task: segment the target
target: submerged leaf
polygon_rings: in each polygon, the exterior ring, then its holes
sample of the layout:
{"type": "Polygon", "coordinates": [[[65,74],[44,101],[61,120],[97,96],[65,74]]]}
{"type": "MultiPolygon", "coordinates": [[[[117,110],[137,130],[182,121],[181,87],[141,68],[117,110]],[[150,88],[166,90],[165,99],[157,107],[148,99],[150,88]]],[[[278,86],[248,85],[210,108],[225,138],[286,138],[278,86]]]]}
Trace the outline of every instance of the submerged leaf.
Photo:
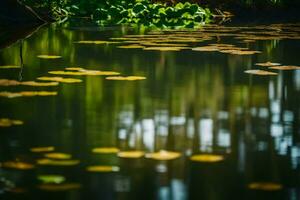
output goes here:
{"type": "Polygon", "coordinates": [[[32,164],[24,162],[16,161],[8,161],[3,163],[0,166],[4,168],[7,168],[21,170],[30,170],[36,167],[32,164]]]}
{"type": "Polygon", "coordinates": [[[61,58],[61,56],[55,55],[38,55],[37,57],[41,59],[57,59],[61,58]]]}
{"type": "Polygon", "coordinates": [[[22,125],[24,124],[23,121],[18,120],[14,120],[6,118],[0,118],[0,127],[9,127],[15,125],[22,125]]]}
{"type": "Polygon", "coordinates": [[[90,166],[86,168],[87,171],[92,172],[115,172],[119,171],[119,167],[117,166],[110,166],[99,165],[95,166],[90,166]]]}
{"type": "Polygon", "coordinates": [[[49,153],[45,154],[46,159],[47,158],[56,159],[64,160],[67,159],[71,159],[72,157],[72,155],[63,153],[52,152],[54,153],[49,153]]]}
{"type": "Polygon", "coordinates": [[[117,154],[119,156],[117,157],[126,158],[139,158],[143,157],[145,153],[142,151],[122,151],[117,154]]]}
{"type": "Polygon", "coordinates": [[[257,70],[253,69],[255,70],[246,70],[245,73],[257,75],[277,75],[277,73],[263,70],[257,70]]]}
{"type": "Polygon", "coordinates": [[[109,76],[111,77],[106,77],[107,80],[113,80],[128,81],[132,81],[141,80],[145,80],[146,78],[147,77],[137,76],[109,76]]]}
{"type": "Polygon", "coordinates": [[[91,151],[94,153],[103,154],[109,154],[118,153],[119,151],[119,149],[114,147],[101,147],[97,148],[95,148],[91,151]]]}
{"type": "Polygon", "coordinates": [[[54,81],[64,83],[78,83],[83,81],[80,79],[69,78],[57,77],[39,77],[36,79],[46,81],[54,81]]]}
{"type": "Polygon", "coordinates": [[[150,158],[156,160],[171,160],[179,158],[181,155],[181,153],[168,151],[162,150],[160,150],[160,151],[152,153],[150,153],[146,154],[146,158],[150,158]]]}
{"type": "Polygon", "coordinates": [[[275,191],[283,189],[283,186],[281,184],[269,182],[253,182],[255,183],[250,183],[248,186],[249,189],[256,190],[271,191],[275,191]]]}
{"type": "Polygon", "coordinates": [[[205,154],[200,154],[198,155],[194,155],[190,157],[190,160],[196,162],[206,162],[210,163],[215,162],[219,162],[224,160],[224,157],[221,155],[205,154]]]}
{"type": "Polygon", "coordinates": [[[35,153],[50,152],[55,150],[55,147],[51,146],[46,146],[48,147],[34,147],[30,148],[30,151],[35,153]]]}

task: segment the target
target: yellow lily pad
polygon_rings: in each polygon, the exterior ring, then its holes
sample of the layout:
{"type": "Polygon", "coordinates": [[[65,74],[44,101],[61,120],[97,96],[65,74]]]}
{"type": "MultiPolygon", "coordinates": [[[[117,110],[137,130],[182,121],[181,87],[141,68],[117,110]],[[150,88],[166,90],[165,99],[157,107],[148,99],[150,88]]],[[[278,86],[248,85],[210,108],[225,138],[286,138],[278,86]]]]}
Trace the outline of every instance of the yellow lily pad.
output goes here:
{"type": "Polygon", "coordinates": [[[68,67],[64,69],[67,69],[65,70],[76,71],[82,71],[86,69],[79,67],[68,67]]]}
{"type": "Polygon", "coordinates": [[[121,73],[110,71],[106,71],[90,70],[82,70],[78,71],[52,71],[48,72],[49,74],[60,75],[69,75],[80,76],[84,75],[91,76],[100,76],[102,75],[107,76],[114,75],[118,75],[121,73]]]}
{"type": "Polygon", "coordinates": [[[142,50],[160,51],[179,51],[184,49],[188,49],[184,47],[147,47],[142,50]]]}
{"type": "Polygon", "coordinates": [[[299,70],[300,68],[300,66],[272,66],[274,67],[269,67],[270,69],[285,70],[299,70]]]}
{"type": "Polygon", "coordinates": [[[39,180],[43,182],[43,183],[50,184],[48,183],[60,184],[64,182],[65,182],[66,178],[64,176],[58,175],[40,175],[36,178],[39,180]]]}
{"type": "Polygon", "coordinates": [[[264,70],[259,70],[253,69],[255,70],[246,70],[245,73],[257,75],[277,75],[277,73],[264,70]]]}
{"type": "Polygon", "coordinates": [[[132,81],[141,80],[145,80],[146,78],[147,77],[137,76],[112,76],[104,78],[107,80],[112,80],[127,81],[132,81]]]}
{"type": "Polygon", "coordinates": [[[248,184],[248,188],[252,190],[256,190],[269,191],[277,191],[283,189],[283,186],[281,184],[269,182],[256,182],[248,184]]]}
{"type": "Polygon", "coordinates": [[[119,157],[124,158],[128,158],[135,159],[143,157],[145,153],[142,151],[121,151],[117,154],[118,156],[119,157]]]}
{"type": "Polygon", "coordinates": [[[21,68],[21,66],[13,65],[3,65],[5,66],[0,66],[0,69],[17,69],[21,68]]]}
{"type": "Polygon", "coordinates": [[[58,184],[49,183],[47,184],[42,184],[37,187],[41,190],[52,192],[65,191],[72,190],[76,190],[81,188],[81,184],[76,183],[72,183],[58,184]]]}
{"type": "Polygon", "coordinates": [[[146,46],[138,45],[121,45],[123,46],[119,46],[116,48],[129,49],[141,49],[145,47],[146,46]]]}
{"type": "Polygon", "coordinates": [[[41,59],[58,59],[62,57],[63,56],[53,55],[38,55],[37,57],[41,59]]]}
{"type": "Polygon", "coordinates": [[[223,161],[224,159],[225,158],[221,155],[207,154],[197,154],[199,155],[194,155],[190,157],[190,160],[196,162],[205,162],[210,163],[223,161]]]}
{"type": "Polygon", "coordinates": [[[45,77],[39,77],[36,79],[46,81],[52,81],[64,83],[78,83],[83,81],[80,79],[69,78],[57,77],[49,77],[43,76],[45,77]]]}
{"type": "Polygon", "coordinates": [[[270,61],[263,63],[255,63],[255,65],[266,67],[278,66],[282,64],[278,63],[268,62],[270,61]]]}
{"type": "Polygon", "coordinates": [[[200,51],[209,52],[220,51],[220,49],[216,47],[212,46],[202,46],[204,47],[200,47],[192,48],[193,51],[200,51]]]}
{"type": "Polygon", "coordinates": [[[24,162],[16,161],[9,161],[2,163],[0,166],[4,168],[14,169],[21,170],[30,170],[35,168],[36,167],[32,164],[24,162]]]}
{"type": "Polygon", "coordinates": [[[63,153],[52,152],[54,153],[49,153],[45,154],[46,159],[47,158],[56,159],[64,160],[73,158],[72,157],[72,155],[63,153]]]}
{"type": "Polygon", "coordinates": [[[118,153],[119,151],[119,149],[114,147],[98,147],[100,148],[96,148],[92,149],[93,154],[94,153],[101,154],[111,154],[118,153]]]}
{"type": "Polygon", "coordinates": [[[230,54],[237,55],[251,55],[259,53],[261,53],[261,51],[255,51],[247,50],[249,51],[245,50],[237,50],[230,52],[230,54]]]}
{"type": "Polygon", "coordinates": [[[36,153],[50,152],[55,150],[55,147],[51,146],[47,146],[45,147],[34,147],[30,148],[30,151],[36,153]]]}
{"type": "Polygon", "coordinates": [[[15,92],[11,92],[3,91],[5,92],[0,92],[0,97],[14,98],[19,97],[24,97],[41,96],[53,96],[57,95],[57,92],[47,91],[29,91],[15,92]]]}
{"type": "Polygon", "coordinates": [[[9,127],[15,125],[23,125],[24,123],[23,121],[19,120],[14,120],[6,118],[0,118],[0,127],[9,127]]]}
{"type": "Polygon", "coordinates": [[[113,41],[109,41],[95,40],[83,40],[81,41],[76,41],[73,43],[82,44],[94,44],[98,45],[103,44],[115,44],[120,42],[113,41]]]}
{"type": "Polygon", "coordinates": [[[0,86],[15,86],[19,85],[32,86],[38,87],[42,86],[40,87],[51,86],[57,86],[58,84],[58,82],[40,82],[30,81],[20,82],[15,80],[1,79],[0,80],[0,86]]]}
{"type": "Polygon", "coordinates": [[[173,160],[179,158],[181,155],[181,153],[169,151],[161,150],[160,151],[152,153],[150,153],[146,154],[146,158],[150,158],[156,160],[173,160]]]}
{"type": "Polygon", "coordinates": [[[85,169],[89,172],[115,172],[119,171],[119,167],[117,166],[109,166],[101,165],[98,165],[94,166],[89,166],[85,169]]]}
{"type": "Polygon", "coordinates": [[[37,164],[39,165],[52,166],[72,166],[77,165],[81,162],[78,160],[56,160],[45,158],[46,159],[41,159],[37,160],[37,164]]]}

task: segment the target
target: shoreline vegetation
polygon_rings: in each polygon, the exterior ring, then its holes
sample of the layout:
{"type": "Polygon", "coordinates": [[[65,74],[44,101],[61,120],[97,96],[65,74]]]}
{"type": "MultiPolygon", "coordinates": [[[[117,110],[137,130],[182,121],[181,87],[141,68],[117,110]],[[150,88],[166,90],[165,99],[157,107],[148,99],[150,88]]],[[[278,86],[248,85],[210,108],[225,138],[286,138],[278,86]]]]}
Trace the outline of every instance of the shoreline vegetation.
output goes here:
{"type": "Polygon", "coordinates": [[[2,0],[0,8],[0,26],[29,25],[40,24],[57,21],[68,18],[82,18],[89,19],[99,26],[106,26],[122,24],[141,24],[150,27],[156,27],[160,28],[171,27],[178,27],[191,28],[199,24],[208,23],[217,19],[235,16],[235,20],[244,20],[248,21],[278,19],[291,19],[297,20],[299,15],[298,9],[300,6],[300,2],[293,0],[229,0],[225,2],[220,0],[205,0],[201,1],[197,0],[181,1],[171,0],[160,2],[161,1],[141,0],[74,0],[2,0]]]}

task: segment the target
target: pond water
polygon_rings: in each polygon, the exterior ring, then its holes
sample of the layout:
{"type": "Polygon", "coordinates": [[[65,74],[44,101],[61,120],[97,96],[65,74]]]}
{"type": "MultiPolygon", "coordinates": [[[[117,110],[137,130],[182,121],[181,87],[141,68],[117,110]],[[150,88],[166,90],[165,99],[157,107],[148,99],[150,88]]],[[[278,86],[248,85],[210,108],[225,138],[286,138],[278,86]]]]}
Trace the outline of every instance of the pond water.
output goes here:
{"type": "Polygon", "coordinates": [[[149,30],[124,27],[104,28],[53,25],[40,28],[36,33],[0,51],[0,163],[0,199],[127,199],[160,199],[164,200],[199,199],[209,200],[256,199],[277,199],[300,200],[300,72],[299,68],[300,24],[269,24],[256,26],[231,26],[211,25],[191,30],[149,30]]]}

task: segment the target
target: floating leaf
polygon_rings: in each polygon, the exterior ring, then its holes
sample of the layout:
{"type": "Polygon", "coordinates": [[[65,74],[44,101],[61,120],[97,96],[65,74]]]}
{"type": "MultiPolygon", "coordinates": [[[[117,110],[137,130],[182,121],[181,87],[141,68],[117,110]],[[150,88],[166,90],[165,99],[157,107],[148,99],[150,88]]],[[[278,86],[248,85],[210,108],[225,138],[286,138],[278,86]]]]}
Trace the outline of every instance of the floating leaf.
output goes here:
{"type": "Polygon", "coordinates": [[[259,53],[261,53],[261,51],[253,51],[247,50],[249,51],[245,50],[237,50],[230,52],[230,54],[237,55],[251,55],[259,53]]]}
{"type": "Polygon", "coordinates": [[[116,48],[129,49],[139,49],[144,48],[144,46],[138,45],[122,45],[124,46],[119,46],[116,48]]]}
{"type": "Polygon", "coordinates": [[[58,82],[47,82],[49,83],[41,82],[30,81],[20,82],[15,80],[1,79],[0,80],[0,86],[15,86],[19,85],[32,86],[38,87],[43,86],[41,87],[48,86],[57,86],[58,84],[58,82]]]}
{"type": "Polygon", "coordinates": [[[111,154],[118,153],[119,151],[119,149],[114,147],[101,147],[97,148],[95,148],[91,151],[94,153],[105,154],[111,154]]]}
{"type": "Polygon", "coordinates": [[[72,166],[77,165],[81,162],[78,160],[60,160],[44,159],[41,159],[37,160],[37,162],[38,165],[55,166],[72,166]]]}
{"type": "Polygon", "coordinates": [[[21,66],[11,65],[3,65],[5,66],[0,66],[0,69],[17,69],[21,68],[21,66]]]}
{"type": "Polygon", "coordinates": [[[115,44],[120,42],[112,41],[105,41],[97,40],[91,41],[93,40],[83,40],[81,41],[76,41],[73,43],[82,44],[97,44],[95,45],[104,44],[115,44]]]}
{"type": "Polygon", "coordinates": [[[7,161],[9,162],[5,162],[0,165],[1,167],[6,168],[12,169],[23,170],[30,170],[36,167],[32,164],[24,162],[16,161],[7,161]]]}
{"type": "Polygon", "coordinates": [[[43,184],[38,186],[39,189],[41,190],[50,191],[54,192],[61,191],[76,190],[81,188],[81,185],[77,183],[67,183],[63,184],[43,184]]]}
{"type": "Polygon", "coordinates": [[[253,69],[255,70],[246,70],[245,73],[257,75],[277,75],[277,73],[272,72],[264,70],[259,70],[253,69]]]}
{"type": "Polygon", "coordinates": [[[48,81],[54,81],[64,83],[78,83],[83,81],[80,79],[69,78],[57,77],[47,77],[43,76],[45,77],[40,77],[36,78],[39,80],[48,81]]]}
{"type": "Polygon", "coordinates": [[[250,183],[248,186],[249,189],[256,190],[271,191],[275,191],[280,190],[284,187],[281,184],[269,182],[253,182],[255,183],[250,183]]]}
{"type": "Polygon", "coordinates": [[[103,166],[100,165],[96,166],[90,166],[86,168],[87,171],[92,172],[115,172],[119,171],[119,167],[117,166],[103,166]]]}
{"type": "Polygon", "coordinates": [[[219,162],[224,160],[224,157],[221,155],[205,154],[201,154],[197,155],[194,155],[190,157],[191,162],[192,161],[199,162],[206,162],[210,163],[215,162],[219,162]]]}
{"type": "Polygon", "coordinates": [[[128,81],[132,81],[141,80],[145,80],[146,78],[147,77],[137,76],[109,76],[111,77],[106,77],[107,80],[113,80],[128,81]]]}
{"type": "Polygon", "coordinates": [[[146,154],[146,158],[150,158],[156,160],[171,160],[179,158],[181,155],[181,153],[169,151],[161,150],[159,151],[154,153],[150,153],[146,154]]]}
{"type": "Polygon", "coordinates": [[[0,97],[14,98],[17,97],[24,97],[41,96],[53,96],[57,95],[57,92],[47,91],[29,91],[15,92],[11,92],[3,91],[5,92],[0,92],[0,97]]]}
{"type": "Polygon", "coordinates": [[[255,65],[266,67],[277,66],[282,65],[279,63],[268,62],[270,61],[263,63],[256,63],[255,65]]]}
{"type": "Polygon", "coordinates": [[[220,51],[220,49],[216,47],[212,46],[202,46],[204,47],[200,47],[192,48],[193,51],[203,51],[207,52],[220,51]]]}
{"type": "Polygon", "coordinates": [[[58,175],[40,175],[36,178],[39,180],[43,182],[43,183],[50,184],[48,183],[60,184],[64,182],[66,181],[64,180],[66,180],[64,176],[58,175]]]}
{"type": "Polygon", "coordinates": [[[46,159],[47,158],[56,159],[64,160],[67,159],[71,159],[72,157],[72,155],[63,153],[52,152],[54,153],[49,153],[45,154],[46,159]]]}
{"type": "Polygon", "coordinates": [[[142,151],[122,151],[118,153],[118,157],[125,158],[139,158],[143,157],[145,153],[142,151]]]}
{"type": "Polygon", "coordinates": [[[30,148],[30,151],[35,153],[50,152],[55,150],[55,147],[51,146],[47,146],[45,147],[34,147],[30,148]]]}
{"type": "Polygon", "coordinates": [[[269,67],[270,69],[285,70],[299,70],[300,68],[300,66],[272,66],[274,67],[269,67]]]}
{"type": "Polygon", "coordinates": [[[82,70],[78,71],[52,71],[48,72],[51,74],[58,75],[69,75],[80,76],[84,75],[91,76],[96,76],[101,75],[99,76],[103,75],[105,76],[114,75],[118,75],[121,73],[110,71],[106,71],[90,70],[82,70]]]}
{"type": "Polygon", "coordinates": [[[76,71],[82,71],[86,69],[79,67],[68,67],[64,69],[67,69],[65,70],[76,71]]]}
{"type": "Polygon", "coordinates": [[[24,124],[23,121],[18,120],[14,120],[6,118],[0,118],[0,127],[9,127],[15,125],[22,125],[24,124]]]}
{"type": "Polygon", "coordinates": [[[180,47],[147,47],[145,48],[144,49],[144,50],[159,51],[179,51],[183,49],[187,49],[188,48],[180,47]]]}
{"type": "Polygon", "coordinates": [[[55,55],[38,55],[37,57],[41,59],[57,59],[61,58],[61,56],[55,55]]]}

